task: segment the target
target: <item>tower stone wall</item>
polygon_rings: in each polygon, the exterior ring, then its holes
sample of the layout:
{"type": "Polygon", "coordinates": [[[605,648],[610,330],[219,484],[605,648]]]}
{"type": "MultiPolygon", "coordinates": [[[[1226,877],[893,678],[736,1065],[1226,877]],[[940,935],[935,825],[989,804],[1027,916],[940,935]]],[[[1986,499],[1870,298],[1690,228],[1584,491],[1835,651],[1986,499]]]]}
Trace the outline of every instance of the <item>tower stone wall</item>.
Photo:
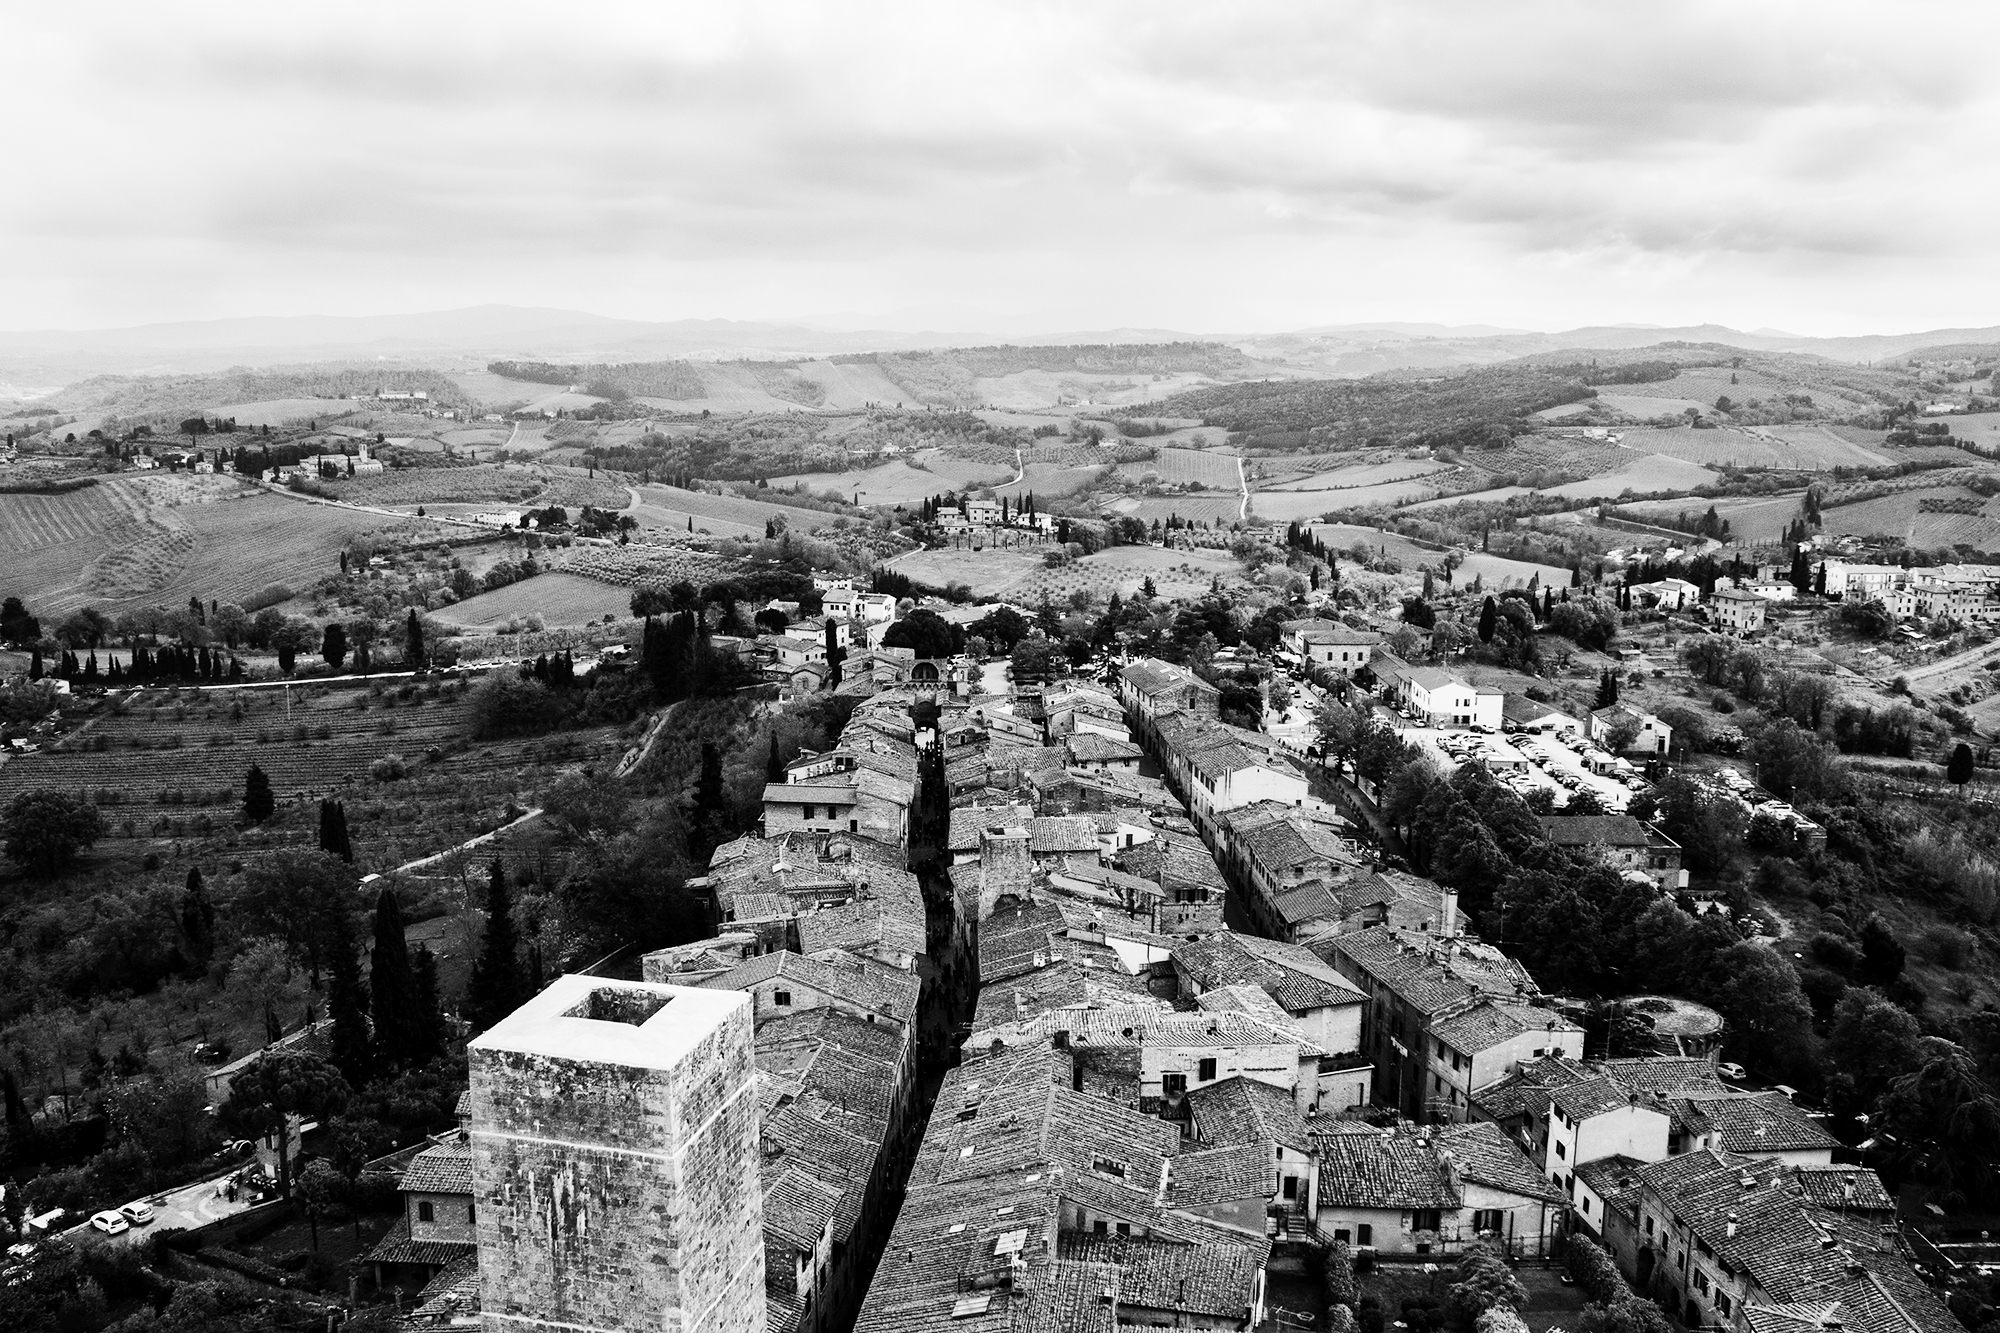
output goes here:
{"type": "Polygon", "coordinates": [[[759,1154],[760,1125],[750,996],[740,993],[566,975],[470,1045],[472,1152],[483,1327],[490,1333],[647,1330],[651,1333],[761,1333],[766,1327],[759,1154]]]}

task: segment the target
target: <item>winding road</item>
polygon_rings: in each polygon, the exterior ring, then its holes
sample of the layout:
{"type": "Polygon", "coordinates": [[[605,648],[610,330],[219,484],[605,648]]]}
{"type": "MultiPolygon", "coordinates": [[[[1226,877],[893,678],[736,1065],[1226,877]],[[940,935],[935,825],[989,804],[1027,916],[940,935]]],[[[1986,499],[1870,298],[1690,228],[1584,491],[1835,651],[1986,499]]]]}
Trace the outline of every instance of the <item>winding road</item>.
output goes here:
{"type": "Polygon", "coordinates": [[[1241,497],[1239,507],[1239,523],[1247,523],[1247,510],[1249,495],[1247,484],[1247,478],[1242,457],[1240,455],[1235,459],[1239,475],[1239,489],[1241,497]]]}

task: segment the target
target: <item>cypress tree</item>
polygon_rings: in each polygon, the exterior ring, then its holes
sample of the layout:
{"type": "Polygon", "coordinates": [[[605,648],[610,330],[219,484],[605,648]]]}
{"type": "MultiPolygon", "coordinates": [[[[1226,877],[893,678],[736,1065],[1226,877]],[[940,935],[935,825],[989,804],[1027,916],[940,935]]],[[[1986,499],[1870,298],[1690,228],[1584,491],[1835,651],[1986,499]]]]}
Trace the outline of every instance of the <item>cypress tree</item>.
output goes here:
{"type": "Polygon", "coordinates": [[[420,943],[412,963],[415,1031],[418,1043],[414,1057],[420,1061],[427,1061],[439,1054],[443,1044],[443,1016],[440,1008],[436,960],[425,944],[420,943]]]}
{"type": "Polygon", "coordinates": [[[330,954],[327,1007],[332,1023],[329,1056],[352,1086],[360,1087],[372,1071],[370,1035],[367,1014],[369,1001],[366,985],[362,979],[352,921],[344,904],[335,904],[329,911],[328,930],[330,954]]]}
{"type": "Polygon", "coordinates": [[[767,782],[774,784],[781,784],[785,781],[786,769],[781,757],[777,733],[774,729],[770,736],[767,760],[767,782]]]}
{"type": "Polygon", "coordinates": [[[44,665],[41,651],[38,646],[32,650],[31,659],[28,675],[30,681],[40,681],[44,675],[44,665]]]}
{"type": "Polygon", "coordinates": [[[244,809],[246,817],[253,823],[260,823],[269,818],[275,810],[275,801],[269,778],[259,766],[253,763],[246,773],[244,785],[244,809]]]}
{"type": "Polygon", "coordinates": [[[378,896],[374,917],[374,938],[370,973],[372,1013],[377,1050],[382,1061],[392,1067],[404,1067],[422,1061],[424,1044],[423,1025],[417,1010],[417,992],[406,945],[402,913],[393,889],[384,888],[378,896]]]}
{"type": "Polygon", "coordinates": [[[512,1012],[526,998],[517,937],[503,863],[496,859],[492,864],[486,903],[486,927],[479,956],[475,963],[467,994],[467,1015],[476,1029],[488,1029],[512,1012]]]}
{"type": "Polygon", "coordinates": [[[203,878],[198,868],[190,868],[185,889],[179,905],[179,922],[193,963],[204,969],[213,954],[215,910],[205,892],[203,878]]]}
{"type": "Polygon", "coordinates": [[[320,807],[319,845],[322,850],[339,857],[348,864],[352,864],[353,856],[343,804],[337,801],[322,800],[320,807]]]}
{"type": "Polygon", "coordinates": [[[405,662],[413,669],[421,669],[425,660],[425,646],[422,628],[417,616],[416,610],[413,606],[408,612],[405,628],[405,662]]]}
{"type": "Polygon", "coordinates": [[[1482,643],[1491,643],[1497,624],[1497,607],[1493,598],[1489,596],[1484,599],[1478,625],[1478,636],[1482,643]]]}

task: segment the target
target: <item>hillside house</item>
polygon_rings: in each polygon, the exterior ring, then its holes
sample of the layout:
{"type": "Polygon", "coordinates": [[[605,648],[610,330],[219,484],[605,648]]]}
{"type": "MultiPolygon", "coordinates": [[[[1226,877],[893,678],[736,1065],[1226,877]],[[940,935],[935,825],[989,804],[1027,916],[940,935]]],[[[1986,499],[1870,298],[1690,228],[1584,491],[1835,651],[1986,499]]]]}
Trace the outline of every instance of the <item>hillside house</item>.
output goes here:
{"type": "Polygon", "coordinates": [[[1745,589],[1733,588],[1719,588],[1711,595],[1708,605],[1709,614],[1716,625],[1727,634],[1740,637],[1758,632],[1764,628],[1766,613],[1770,604],[1765,598],[1745,589]]]}
{"type": "Polygon", "coordinates": [[[1439,668],[1414,667],[1385,650],[1376,654],[1374,667],[1384,699],[1431,726],[1482,727],[1498,732],[1503,723],[1503,692],[1476,687],[1452,673],[1439,668]]]}
{"type": "Polygon", "coordinates": [[[1544,834],[1554,845],[1595,852],[1604,863],[1624,874],[1641,876],[1652,883],[1661,893],[1672,894],[1687,886],[1688,874],[1681,866],[1681,846],[1656,828],[1628,815],[1541,816],[1544,834]]]}

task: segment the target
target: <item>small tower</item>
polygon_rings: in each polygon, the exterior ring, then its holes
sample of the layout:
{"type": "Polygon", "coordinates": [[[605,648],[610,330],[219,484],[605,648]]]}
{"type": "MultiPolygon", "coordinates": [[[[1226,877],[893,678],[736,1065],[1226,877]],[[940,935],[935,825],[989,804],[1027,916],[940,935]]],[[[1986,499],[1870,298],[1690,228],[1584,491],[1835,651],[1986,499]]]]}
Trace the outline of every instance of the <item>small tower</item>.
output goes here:
{"type": "Polygon", "coordinates": [[[756,1091],[751,997],[742,993],[564,975],[469,1046],[471,1143],[483,1324],[490,1333],[650,1330],[671,1333],[762,1333],[766,1325],[759,1160],[761,1119],[756,1091]]]}

